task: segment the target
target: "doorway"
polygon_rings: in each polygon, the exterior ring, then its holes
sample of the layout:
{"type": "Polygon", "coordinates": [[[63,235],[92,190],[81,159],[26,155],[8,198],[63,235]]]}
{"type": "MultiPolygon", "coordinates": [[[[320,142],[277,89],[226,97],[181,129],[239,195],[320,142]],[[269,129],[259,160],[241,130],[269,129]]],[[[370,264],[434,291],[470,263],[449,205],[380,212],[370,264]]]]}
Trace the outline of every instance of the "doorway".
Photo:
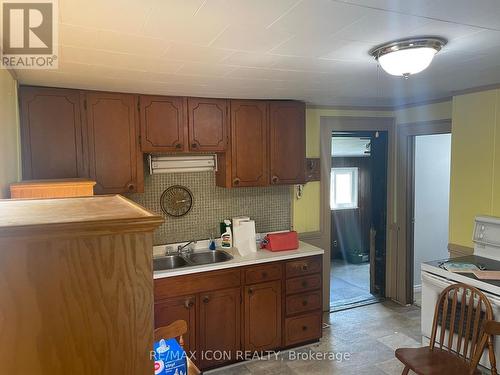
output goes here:
{"type": "Polygon", "coordinates": [[[451,153],[451,119],[402,124],[398,125],[398,176],[397,221],[401,224],[397,239],[399,248],[397,262],[397,270],[403,275],[396,291],[397,300],[407,304],[420,304],[420,267],[422,263],[431,260],[443,259],[448,257],[448,226],[449,204],[450,165],[451,153]]]}
{"type": "Polygon", "coordinates": [[[385,295],[385,289],[387,214],[387,194],[388,136],[387,131],[365,131],[339,132],[333,131],[331,137],[330,205],[331,224],[330,233],[331,242],[330,247],[331,268],[330,281],[330,310],[335,311],[375,302],[385,295]]]}

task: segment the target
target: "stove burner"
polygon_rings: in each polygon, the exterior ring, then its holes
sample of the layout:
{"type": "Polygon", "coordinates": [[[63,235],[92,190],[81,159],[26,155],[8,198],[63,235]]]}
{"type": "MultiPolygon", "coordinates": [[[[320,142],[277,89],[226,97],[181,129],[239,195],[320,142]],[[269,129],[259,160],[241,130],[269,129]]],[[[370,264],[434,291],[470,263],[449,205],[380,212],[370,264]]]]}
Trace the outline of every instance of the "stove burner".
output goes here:
{"type": "MultiPolygon", "coordinates": [[[[444,266],[451,261],[448,260],[446,261],[439,262],[438,267],[440,267],[442,269],[446,270],[448,269],[444,266]]],[[[479,270],[483,271],[487,270],[486,266],[482,265],[484,264],[477,263],[473,263],[475,266],[479,268],[479,270]]],[[[468,262],[454,262],[457,263],[463,263],[461,264],[470,263],[468,262]]]]}

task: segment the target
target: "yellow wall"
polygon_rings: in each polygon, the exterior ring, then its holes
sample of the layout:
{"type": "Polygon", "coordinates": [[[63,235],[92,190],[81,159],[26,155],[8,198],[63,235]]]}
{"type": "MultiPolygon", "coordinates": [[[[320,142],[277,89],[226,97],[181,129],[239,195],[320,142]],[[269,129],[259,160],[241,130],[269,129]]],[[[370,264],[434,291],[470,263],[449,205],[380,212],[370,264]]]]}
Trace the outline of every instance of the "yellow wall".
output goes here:
{"type": "MultiPolygon", "coordinates": [[[[353,110],[335,109],[313,108],[306,108],[306,153],[307,157],[314,158],[320,157],[320,121],[321,117],[334,116],[375,117],[393,116],[393,113],[388,111],[375,111],[353,110]]],[[[299,201],[294,194],[293,203],[293,228],[300,233],[312,232],[316,232],[320,230],[320,182],[309,182],[304,187],[303,196],[299,201]]]]}
{"type": "Polygon", "coordinates": [[[449,101],[438,103],[415,106],[410,107],[397,110],[394,111],[394,115],[396,118],[396,123],[398,124],[419,122],[422,121],[431,121],[445,119],[452,119],[452,102],[450,99],[449,101]]]}
{"type": "Polygon", "coordinates": [[[18,181],[20,174],[19,137],[19,133],[17,103],[17,83],[12,77],[8,71],[4,69],[0,69],[0,166],[0,198],[9,198],[8,187],[11,182],[18,181]]]}
{"type": "Polygon", "coordinates": [[[449,241],[454,244],[472,247],[472,233],[474,216],[482,214],[500,216],[500,89],[480,92],[453,97],[452,163],[451,167],[450,226],[449,241]]]}

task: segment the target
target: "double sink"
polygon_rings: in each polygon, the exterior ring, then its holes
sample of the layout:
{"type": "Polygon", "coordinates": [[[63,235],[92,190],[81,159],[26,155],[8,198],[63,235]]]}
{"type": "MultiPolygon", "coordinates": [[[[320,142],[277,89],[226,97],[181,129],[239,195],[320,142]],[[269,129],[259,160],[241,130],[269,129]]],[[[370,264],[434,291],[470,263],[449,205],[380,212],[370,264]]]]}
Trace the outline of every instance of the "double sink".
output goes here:
{"type": "Polygon", "coordinates": [[[193,253],[168,255],[156,258],[153,259],[153,269],[154,271],[175,269],[183,267],[211,264],[224,262],[233,259],[233,256],[222,250],[207,250],[209,251],[191,252],[193,253]]]}

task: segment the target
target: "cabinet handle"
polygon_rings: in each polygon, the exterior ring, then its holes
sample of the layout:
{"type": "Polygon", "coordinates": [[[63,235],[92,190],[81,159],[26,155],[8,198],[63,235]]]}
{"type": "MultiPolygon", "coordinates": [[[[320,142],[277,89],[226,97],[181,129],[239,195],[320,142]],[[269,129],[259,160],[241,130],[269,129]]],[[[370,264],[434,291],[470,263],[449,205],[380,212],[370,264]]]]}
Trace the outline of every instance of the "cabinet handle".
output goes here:
{"type": "Polygon", "coordinates": [[[210,298],[208,296],[204,296],[203,299],[203,303],[205,303],[205,304],[209,302],[210,300],[210,298]]]}
{"type": "Polygon", "coordinates": [[[129,191],[133,191],[135,189],[135,185],[131,183],[129,184],[128,184],[127,188],[129,191]]]}
{"type": "Polygon", "coordinates": [[[262,272],[262,276],[263,278],[267,278],[268,276],[267,272],[262,272]]]}
{"type": "Polygon", "coordinates": [[[233,181],[233,184],[237,186],[238,184],[239,186],[240,180],[239,178],[235,178],[233,181]]]}
{"type": "Polygon", "coordinates": [[[308,288],[308,282],[307,281],[303,281],[302,283],[302,287],[306,288],[307,286],[308,288]]]}
{"type": "Polygon", "coordinates": [[[308,266],[309,265],[305,264],[304,265],[303,264],[301,268],[302,270],[303,271],[307,271],[308,270],[308,266]]]}
{"type": "Polygon", "coordinates": [[[252,288],[249,288],[248,293],[250,295],[252,295],[254,291],[253,290],[252,288]]]}
{"type": "Polygon", "coordinates": [[[192,300],[188,299],[185,302],[185,307],[186,309],[190,309],[194,304],[192,300]]]}
{"type": "Polygon", "coordinates": [[[272,179],[272,183],[275,184],[279,182],[279,177],[277,176],[273,176],[272,179]]]}
{"type": "Polygon", "coordinates": [[[192,143],[191,146],[193,149],[197,148],[197,144],[196,143],[192,143]]]}
{"type": "Polygon", "coordinates": [[[307,306],[308,303],[307,300],[303,300],[302,302],[302,306],[305,306],[303,307],[307,306]]]}
{"type": "Polygon", "coordinates": [[[302,326],[302,330],[305,331],[307,331],[308,327],[306,326],[302,326]]]}
{"type": "Polygon", "coordinates": [[[182,148],[182,144],[178,143],[175,145],[176,150],[177,149],[181,149],[182,148]]]}

